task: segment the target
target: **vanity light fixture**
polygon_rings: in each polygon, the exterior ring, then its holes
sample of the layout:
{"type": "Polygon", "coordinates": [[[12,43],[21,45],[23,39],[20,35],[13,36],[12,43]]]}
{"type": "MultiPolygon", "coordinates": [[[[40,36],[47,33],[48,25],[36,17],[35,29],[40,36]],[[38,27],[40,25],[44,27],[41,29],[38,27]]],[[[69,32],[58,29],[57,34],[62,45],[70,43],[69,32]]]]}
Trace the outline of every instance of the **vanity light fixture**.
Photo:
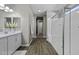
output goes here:
{"type": "Polygon", "coordinates": [[[8,10],[9,10],[9,7],[6,6],[5,9],[8,10]]]}
{"type": "Polygon", "coordinates": [[[10,9],[9,12],[13,12],[13,9],[10,9]]]}
{"type": "Polygon", "coordinates": [[[4,5],[6,4],[0,4],[0,9],[6,12],[13,12],[13,9],[11,9],[7,6],[4,5]]]}
{"type": "Polygon", "coordinates": [[[5,5],[4,4],[0,4],[0,9],[3,10],[4,10],[5,5]]]}
{"type": "Polygon", "coordinates": [[[5,9],[4,11],[7,12],[9,11],[5,9]]]}
{"type": "Polygon", "coordinates": [[[0,7],[1,10],[4,10],[4,8],[2,7],[0,7]]]}
{"type": "Polygon", "coordinates": [[[0,7],[5,7],[5,5],[4,4],[0,4],[0,7]]]}

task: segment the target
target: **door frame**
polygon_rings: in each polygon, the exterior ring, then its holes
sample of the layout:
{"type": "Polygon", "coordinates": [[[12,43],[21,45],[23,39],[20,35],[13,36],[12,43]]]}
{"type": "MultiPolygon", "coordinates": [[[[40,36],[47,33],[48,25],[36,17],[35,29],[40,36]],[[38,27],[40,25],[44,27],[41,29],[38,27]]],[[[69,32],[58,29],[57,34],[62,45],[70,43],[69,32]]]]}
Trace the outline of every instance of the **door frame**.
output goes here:
{"type": "Polygon", "coordinates": [[[71,54],[71,8],[69,8],[65,7],[64,10],[63,23],[63,34],[62,32],[63,37],[62,44],[63,48],[62,51],[64,56],[65,52],[64,54],[65,50],[64,51],[65,44],[65,39],[64,41],[65,37],[65,32],[64,34],[65,30],[65,19],[66,21],[65,17],[65,13],[66,9],[69,9],[70,10],[69,21],[69,54],[71,54]]]}

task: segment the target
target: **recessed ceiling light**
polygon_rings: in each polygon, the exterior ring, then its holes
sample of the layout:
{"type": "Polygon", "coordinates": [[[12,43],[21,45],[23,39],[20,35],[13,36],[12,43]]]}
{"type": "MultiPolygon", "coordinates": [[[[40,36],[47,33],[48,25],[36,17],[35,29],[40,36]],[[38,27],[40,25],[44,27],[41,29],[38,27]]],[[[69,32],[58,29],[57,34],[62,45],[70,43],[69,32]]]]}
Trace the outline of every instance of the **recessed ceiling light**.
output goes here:
{"type": "Polygon", "coordinates": [[[39,10],[38,8],[38,12],[41,12],[40,8],[39,10]]]}

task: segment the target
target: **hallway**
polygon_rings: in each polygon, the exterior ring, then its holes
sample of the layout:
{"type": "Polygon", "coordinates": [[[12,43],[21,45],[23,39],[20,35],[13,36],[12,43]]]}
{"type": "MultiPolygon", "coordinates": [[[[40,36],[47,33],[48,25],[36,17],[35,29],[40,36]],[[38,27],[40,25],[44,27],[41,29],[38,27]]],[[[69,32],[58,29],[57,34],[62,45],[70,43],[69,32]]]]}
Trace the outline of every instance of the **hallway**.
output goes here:
{"type": "Polygon", "coordinates": [[[79,5],[77,4],[2,4],[1,6],[0,4],[0,8],[3,8],[1,9],[0,10],[0,55],[79,55],[79,49],[78,44],[79,46],[79,39],[78,41],[79,37],[79,5]]]}
{"type": "Polygon", "coordinates": [[[55,50],[52,46],[46,39],[41,37],[42,38],[38,38],[34,39],[29,47],[29,49],[27,51],[26,55],[57,55],[57,54],[55,50]]]}

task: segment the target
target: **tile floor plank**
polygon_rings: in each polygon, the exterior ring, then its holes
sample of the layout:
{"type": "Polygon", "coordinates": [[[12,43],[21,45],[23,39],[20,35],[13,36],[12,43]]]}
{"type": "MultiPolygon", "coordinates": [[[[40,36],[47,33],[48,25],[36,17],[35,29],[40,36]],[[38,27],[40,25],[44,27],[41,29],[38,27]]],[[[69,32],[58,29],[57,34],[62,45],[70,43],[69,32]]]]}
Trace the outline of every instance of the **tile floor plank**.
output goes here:
{"type": "Polygon", "coordinates": [[[40,38],[42,39],[37,38],[36,40],[35,38],[29,47],[27,51],[26,55],[57,55],[57,53],[50,43],[47,41],[45,40],[47,39],[40,38]]]}

